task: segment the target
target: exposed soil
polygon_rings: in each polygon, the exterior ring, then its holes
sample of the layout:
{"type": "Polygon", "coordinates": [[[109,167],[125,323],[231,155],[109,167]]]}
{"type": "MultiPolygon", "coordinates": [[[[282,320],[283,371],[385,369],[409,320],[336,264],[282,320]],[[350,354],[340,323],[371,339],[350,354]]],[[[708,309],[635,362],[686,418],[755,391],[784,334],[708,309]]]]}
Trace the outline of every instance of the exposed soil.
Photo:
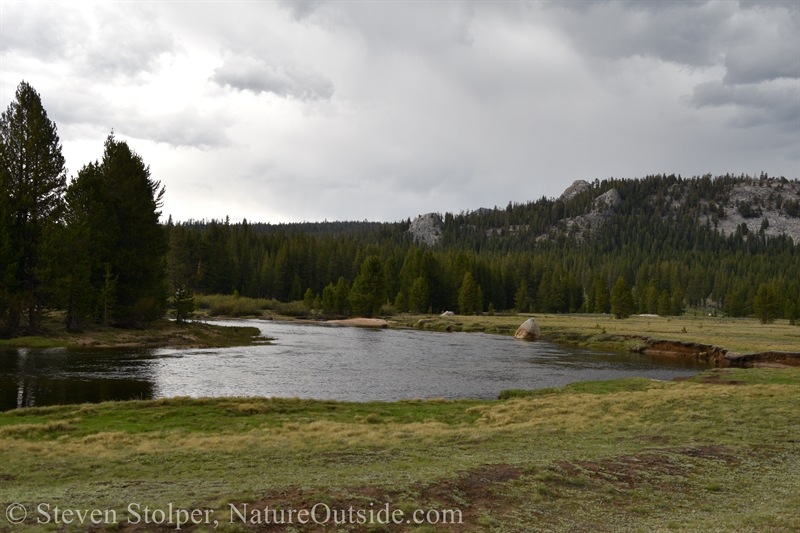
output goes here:
{"type": "Polygon", "coordinates": [[[656,339],[649,337],[630,334],[627,338],[644,340],[644,344],[633,349],[634,352],[652,356],[675,357],[706,362],[712,365],[722,367],[734,366],[739,367],[747,367],[759,365],[766,363],[783,366],[800,366],[800,352],[777,352],[773,351],[748,354],[741,354],[730,352],[724,348],[717,346],[686,341],[656,339]]]}
{"type": "MultiPolygon", "coordinates": [[[[264,509],[268,507],[271,518],[275,510],[280,521],[280,511],[310,509],[321,503],[338,513],[351,509],[377,512],[389,508],[389,513],[399,509],[404,512],[402,523],[348,525],[346,530],[357,532],[409,532],[420,526],[406,521],[417,508],[426,513],[430,510],[461,510],[461,523],[436,525],[436,531],[458,533],[475,530],[488,513],[496,517],[514,513],[520,504],[510,493],[508,482],[523,482],[531,488],[540,487],[538,493],[557,498],[565,490],[598,490],[604,486],[619,491],[620,497],[609,505],[623,508],[631,503],[624,495],[640,486],[649,485],[663,491],[679,490],[681,483],[707,461],[713,461],[719,467],[736,467],[741,461],[734,451],[723,445],[663,448],[637,454],[612,457],[598,461],[560,461],[547,468],[524,470],[520,467],[506,464],[489,465],[465,472],[457,478],[415,488],[402,493],[365,486],[326,492],[301,490],[294,488],[276,492],[256,502],[226,504],[222,509],[227,523],[231,504],[247,517],[264,516],[264,509]]],[[[238,515],[233,515],[240,531],[284,532],[298,526],[295,511],[293,527],[288,524],[242,523],[238,515]]],[[[331,521],[326,526],[310,523],[299,528],[305,532],[334,531],[337,527],[331,521]]],[[[120,524],[119,531],[138,532],[146,529],[138,525],[120,524]]],[[[655,435],[637,437],[655,443],[665,443],[667,438],[655,435]]],[[[175,531],[166,527],[154,527],[148,531],[175,531]]],[[[191,531],[196,528],[184,526],[184,530],[191,531]]]]}

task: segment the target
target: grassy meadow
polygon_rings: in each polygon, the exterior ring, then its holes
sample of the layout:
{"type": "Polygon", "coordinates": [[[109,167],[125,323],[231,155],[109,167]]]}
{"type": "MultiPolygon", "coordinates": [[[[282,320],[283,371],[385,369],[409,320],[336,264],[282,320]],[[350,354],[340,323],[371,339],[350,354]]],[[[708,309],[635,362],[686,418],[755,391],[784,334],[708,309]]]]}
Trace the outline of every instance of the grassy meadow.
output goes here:
{"type": "Polygon", "coordinates": [[[800,327],[789,324],[787,320],[777,320],[771,324],[762,324],[755,318],[732,318],[687,314],[679,317],[635,316],[621,320],[609,315],[587,314],[520,314],[496,316],[464,316],[398,315],[388,319],[396,325],[439,331],[466,331],[513,335],[517,327],[529,317],[534,317],[539,324],[544,338],[554,341],[598,348],[628,350],[638,345],[640,341],[625,336],[637,335],[669,340],[689,341],[720,346],[733,352],[752,353],[767,351],[800,352],[800,327]]]}
{"type": "MultiPolygon", "coordinates": [[[[108,530],[175,531],[174,526],[147,527],[127,524],[129,502],[156,508],[212,509],[220,531],[246,531],[258,529],[231,519],[229,504],[288,509],[309,508],[320,501],[333,508],[376,508],[387,504],[410,515],[415,510],[461,510],[461,524],[362,524],[338,526],[275,526],[267,531],[459,531],[490,532],[557,531],[800,531],[800,369],[713,369],[682,383],[635,379],[583,383],[529,393],[513,392],[496,401],[411,400],[389,403],[356,403],[254,398],[189,399],[185,398],[20,409],[0,414],[0,502],[25,504],[31,512],[40,501],[65,509],[117,508],[119,523],[108,530]]],[[[24,525],[11,525],[0,516],[0,530],[41,530],[33,514],[24,525]]],[[[182,530],[207,530],[203,524],[182,530]]]]}

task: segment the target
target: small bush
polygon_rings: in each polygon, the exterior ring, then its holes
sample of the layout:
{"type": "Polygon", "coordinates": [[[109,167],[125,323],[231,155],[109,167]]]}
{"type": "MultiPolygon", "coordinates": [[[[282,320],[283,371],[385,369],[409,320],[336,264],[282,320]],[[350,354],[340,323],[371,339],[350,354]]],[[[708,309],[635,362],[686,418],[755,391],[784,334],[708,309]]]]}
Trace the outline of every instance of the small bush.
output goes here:
{"type": "Polygon", "coordinates": [[[209,315],[214,316],[228,316],[232,317],[249,316],[260,316],[261,312],[254,299],[230,296],[219,296],[212,301],[209,310],[209,315]]]}
{"type": "Polygon", "coordinates": [[[276,310],[279,313],[286,316],[299,317],[305,316],[309,315],[310,310],[305,306],[303,300],[297,301],[279,304],[276,310]]]}
{"type": "Polygon", "coordinates": [[[381,306],[380,313],[381,316],[393,316],[397,314],[398,313],[397,309],[393,306],[389,304],[385,304],[381,306]]]}

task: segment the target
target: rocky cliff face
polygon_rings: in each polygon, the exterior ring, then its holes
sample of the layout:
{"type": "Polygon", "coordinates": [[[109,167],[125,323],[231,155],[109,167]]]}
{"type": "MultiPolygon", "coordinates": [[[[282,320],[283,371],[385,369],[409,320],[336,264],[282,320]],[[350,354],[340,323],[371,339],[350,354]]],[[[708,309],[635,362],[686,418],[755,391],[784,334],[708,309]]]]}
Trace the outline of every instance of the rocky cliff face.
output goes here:
{"type": "Polygon", "coordinates": [[[776,180],[762,184],[740,185],[735,187],[731,190],[728,201],[721,206],[724,210],[724,216],[713,217],[710,213],[705,219],[726,235],[733,234],[742,223],[746,224],[750,231],[759,232],[766,219],[767,225],[763,232],[768,236],[776,236],[785,234],[793,239],[795,243],[800,243],[800,218],[792,208],[786,206],[794,206],[800,203],[800,187],[795,183],[784,184],[776,180]]]}
{"type": "Polygon", "coordinates": [[[443,234],[444,224],[441,216],[437,213],[429,213],[419,216],[410,223],[409,231],[416,242],[426,244],[430,246],[434,246],[440,242],[443,234]]]}
{"type": "MultiPolygon", "coordinates": [[[[763,229],[766,236],[788,235],[796,243],[800,243],[800,182],[777,179],[763,179],[740,183],[730,188],[724,201],[716,203],[708,199],[701,199],[701,209],[703,213],[699,219],[701,223],[710,225],[726,235],[734,234],[743,223],[750,231],[757,233],[763,229]]],[[[565,230],[580,240],[585,237],[587,230],[591,231],[603,224],[616,213],[623,204],[624,200],[616,189],[611,189],[593,200],[590,213],[563,220],[561,227],[554,227],[551,233],[565,230]]],[[[587,182],[579,180],[566,189],[559,199],[566,201],[581,193],[592,189],[587,182]]],[[[677,210],[686,199],[685,191],[683,196],[676,193],[672,205],[677,210]]],[[[547,234],[538,239],[548,238],[547,234]]]]}

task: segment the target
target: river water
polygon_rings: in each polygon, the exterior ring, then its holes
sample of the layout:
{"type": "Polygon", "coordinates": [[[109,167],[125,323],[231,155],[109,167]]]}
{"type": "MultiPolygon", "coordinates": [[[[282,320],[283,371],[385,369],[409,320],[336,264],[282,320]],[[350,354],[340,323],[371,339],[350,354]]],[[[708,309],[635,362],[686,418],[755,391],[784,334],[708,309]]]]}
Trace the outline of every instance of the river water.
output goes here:
{"type": "Polygon", "coordinates": [[[206,349],[0,349],[0,411],[27,406],[184,396],[235,396],[292,397],[360,401],[423,398],[496,398],[502,389],[531,389],[559,386],[575,381],[602,380],[636,376],[667,380],[704,370],[705,365],[677,360],[659,360],[642,355],[591,350],[540,342],[520,342],[511,337],[474,333],[444,333],[413,330],[383,330],[252,320],[218,322],[227,325],[255,326],[274,341],[268,345],[206,349]]]}

